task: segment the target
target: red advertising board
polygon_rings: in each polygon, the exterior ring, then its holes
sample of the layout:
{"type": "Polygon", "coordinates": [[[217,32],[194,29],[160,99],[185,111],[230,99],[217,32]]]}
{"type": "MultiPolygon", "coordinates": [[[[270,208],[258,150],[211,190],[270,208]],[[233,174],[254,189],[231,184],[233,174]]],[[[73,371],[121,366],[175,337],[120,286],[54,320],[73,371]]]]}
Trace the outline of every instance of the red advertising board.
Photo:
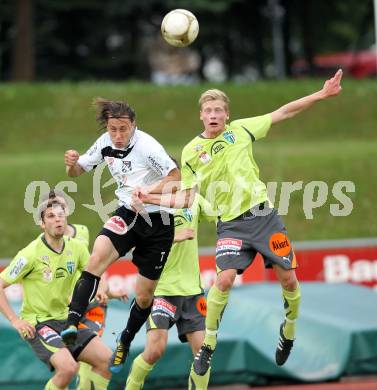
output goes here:
{"type": "MultiPolygon", "coordinates": [[[[329,283],[351,283],[363,285],[373,288],[377,291],[377,244],[361,246],[353,246],[347,247],[347,242],[343,242],[343,246],[321,248],[319,244],[313,243],[312,248],[300,248],[300,244],[297,245],[296,255],[298,262],[297,276],[300,281],[321,281],[329,283]]],[[[109,267],[105,275],[112,289],[125,289],[128,294],[133,294],[137,273],[136,268],[129,259],[121,259],[109,267]]],[[[246,283],[276,280],[272,270],[265,270],[262,258],[258,255],[251,266],[244,273],[236,278],[236,285],[246,283]]],[[[205,288],[210,287],[216,279],[215,257],[211,250],[206,250],[200,257],[200,266],[203,283],[205,288]]],[[[19,285],[7,288],[7,296],[12,300],[19,300],[23,294],[19,285]]]]}

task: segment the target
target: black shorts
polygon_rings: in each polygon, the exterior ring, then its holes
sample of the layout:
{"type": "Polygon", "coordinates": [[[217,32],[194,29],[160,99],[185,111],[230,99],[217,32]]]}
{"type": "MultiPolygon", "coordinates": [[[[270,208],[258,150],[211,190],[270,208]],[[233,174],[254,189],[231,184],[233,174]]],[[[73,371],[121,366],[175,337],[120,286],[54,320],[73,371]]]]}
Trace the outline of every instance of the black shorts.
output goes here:
{"type": "MultiPolygon", "coordinates": [[[[50,359],[53,354],[59,350],[67,347],[62,340],[60,334],[66,327],[66,321],[56,320],[50,320],[39,323],[35,326],[36,332],[34,338],[30,339],[26,339],[39,359],[45,363],[50,368],[51,372],[54,368],[51,364],[50,359]]],[[[87,345],[96,335],[95,333],[88,329],[79,329],[77,339],[74,345],[69,347],[68,348],[75,360],[87,345]]]]}
{"type": "Polygon", "coordinates": [[[162,272],[171,248],[174,237],[174,220],[173,215],[165,212],[159,212],[147,214],[149,222],[143,216],[121,206],[105,224],[99,235],[105,235],[109,238],[121,257],[134,248],[132,261],[138,268],[140,274],[145,277],[152,280],[158,280],[162,272]]]}

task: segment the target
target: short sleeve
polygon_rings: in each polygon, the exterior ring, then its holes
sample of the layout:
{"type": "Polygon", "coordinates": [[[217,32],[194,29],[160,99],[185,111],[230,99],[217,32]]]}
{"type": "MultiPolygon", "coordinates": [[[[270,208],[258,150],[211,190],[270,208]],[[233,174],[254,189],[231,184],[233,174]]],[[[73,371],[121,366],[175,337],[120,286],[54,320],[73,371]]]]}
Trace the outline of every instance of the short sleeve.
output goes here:
{"type": "Polygon", "coordinates": [[[86,245],[83,242],[79,241],[76,238],[78,248],[79,248],[78,268],[78,270],[80,273],[85,269],[87,264],[89,260],[90,255],[86,245]]]}
{"type": "Polygon", "coordinates": [[[103,136],[101,136],[89,149],[87,152],[80,156],[78,160],[78,164],[87,172],[93,169],[104,161],[102,154],[102,146],[101,148],[103,136]]]}
{"type": "Polygon", "coordinates": [[[182,190],[189,189],[194,187],[196,183],[196,176],[195,172],[193,168],[188,161],[187,154],[186,156],[185,148],[182,153],[181,162],[181,179],[182,183],[181,188],[182,190]]]}
{"type": "Polygon", "coordinates": [[[0,273],[0,277],[9,284],[19,283],[24,277],[32,271],[33,267],[33,262],[24,255],[22,251],[17,254],[17,255],[5,269],[0,273]]]}
{"type": "Polygon", "coordinates": [[[146,151],[145,156],[147,165],[157,174],[162,177],[167,176],[170,171],[177,168],[177,166],[167,153],[163,147],[163,146],[153,139],[154,140],[149,140],[148,145],[145,149],[146,151]]]}
{"type": "Polygon", "coordinates": [[[266,136],[270,128],[272,123],[272,119],[271,114],[266,114],[266,115],[249,118],[235,120],[230,123],[230,127],[234,126],[242,129],[249,133],[252,141],[258,140],[266,136]]]}

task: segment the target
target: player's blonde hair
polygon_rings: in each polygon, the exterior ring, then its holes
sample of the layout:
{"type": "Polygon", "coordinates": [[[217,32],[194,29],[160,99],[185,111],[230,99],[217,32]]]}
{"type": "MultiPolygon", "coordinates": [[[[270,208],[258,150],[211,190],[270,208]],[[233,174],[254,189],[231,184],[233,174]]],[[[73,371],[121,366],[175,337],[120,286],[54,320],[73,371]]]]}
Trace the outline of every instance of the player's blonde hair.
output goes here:
{"type": "Polygon", "coordinates": [[[210,89],[202,93],[202,94],[199,99],[199,104],[201,109],[203,104],[209,101],[219,100],[224,102],[226,110],[229,111],[229,105],[230,101],[228,97],[223,91],[216,89],[210,89]]]}

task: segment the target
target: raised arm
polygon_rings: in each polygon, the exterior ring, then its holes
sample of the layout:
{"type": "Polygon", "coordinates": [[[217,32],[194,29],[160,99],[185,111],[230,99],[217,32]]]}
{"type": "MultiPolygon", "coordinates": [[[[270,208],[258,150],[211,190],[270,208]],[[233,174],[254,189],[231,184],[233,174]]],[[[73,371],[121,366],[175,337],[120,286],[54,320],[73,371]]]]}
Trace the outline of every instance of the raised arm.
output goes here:
{"type": "Polygon", "coordinates": [[[75,150],[69,150],[65,152],[64,159],[66,167],[66,172],[69,177],[75,177],[79,176],[86,171],[77,163],[77,162],[80,156],[78,152],[75,150]]]}
{"type": "Polygon", "coordinates": [[[326,99],[330,97],[337,96],[340,92],[342,88],[340,84],[342,77],[342,71],[343,70],[339,69],[332,78],[326,81],[322,89],[312,94],[296,100],[289,103],[272,112],[271,113],[272,120],[272,124],[277,123],[286,119],[294,117],[297,114],[305,110],[318,101],[326,99]]]}

